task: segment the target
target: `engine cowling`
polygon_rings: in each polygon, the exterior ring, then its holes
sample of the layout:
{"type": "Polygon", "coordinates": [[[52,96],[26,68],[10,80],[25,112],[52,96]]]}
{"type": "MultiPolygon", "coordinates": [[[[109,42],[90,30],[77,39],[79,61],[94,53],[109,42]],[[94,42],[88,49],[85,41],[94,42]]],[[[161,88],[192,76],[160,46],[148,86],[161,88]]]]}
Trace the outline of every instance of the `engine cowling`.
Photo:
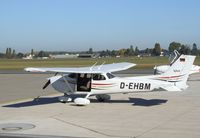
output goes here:
{"type": "MultiPolygon", "coordinates": [[[[63,93],[67,93],[70,92],[70,89],[67,85],[63,78],[63,76],[59,75],[57,76],[56,76],[49,78],[51,82],[52,87],[56,90],[63,93]]],[[[73,83],[69,83],[69,84],[74,91],[75,89],[75,85],[73,83]]],[[[64,76],[67,81],[68,79],[68,77],[66,76],[64,76]]]]}

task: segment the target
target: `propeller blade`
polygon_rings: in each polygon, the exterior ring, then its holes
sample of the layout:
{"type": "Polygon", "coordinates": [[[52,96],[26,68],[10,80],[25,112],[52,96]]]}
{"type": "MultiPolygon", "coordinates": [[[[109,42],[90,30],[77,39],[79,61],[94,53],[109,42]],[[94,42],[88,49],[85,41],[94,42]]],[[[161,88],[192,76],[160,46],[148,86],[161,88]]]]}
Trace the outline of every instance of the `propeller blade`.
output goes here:
{"type": "Polygon", "coordinates": [[[43,87],[44,90],[50,83],[50,80],[47,81],[47,82],[43,87]]]}
{"type": "Polygon", "coordinates": [[[154,75],[158,74],[157,73],[157,66],[156,66],[152,69],[154,69],[154,75]]]}

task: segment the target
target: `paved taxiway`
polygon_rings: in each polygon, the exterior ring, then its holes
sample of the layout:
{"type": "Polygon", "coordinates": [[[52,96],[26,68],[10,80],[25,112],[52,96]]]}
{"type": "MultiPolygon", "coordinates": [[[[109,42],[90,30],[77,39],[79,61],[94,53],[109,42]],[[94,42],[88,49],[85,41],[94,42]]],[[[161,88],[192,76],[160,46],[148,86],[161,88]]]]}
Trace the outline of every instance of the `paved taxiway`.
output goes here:
{"type": "Polygon", "coordinates": [[[50,86],[44,92],[41,88],[45,82],[45,78],[51,76],[48,74],[0,74],[0,136],[5,137],[10,134],[19,136],[25,134],[30,134],[40,138],[40,135],[57,136],[92,137],[118,137],[122,138],[137,137],[145,138],[164,137],[177,137],[183,138],[193,137],[200,138],[200,94],[199,90],[200,80],[200,74],[191,76],[189,83],[190,87],[186,90],[181,92],[158,92],[150,93],[124,94],[112,95],[112,100],[106,103],[98,103],[93,96],[91,99],[91,104],[87,106],[76,106],[72,103],[63,104],[58,102],[57,98],[60,94],[55,92],[50,86]],[[34,127],[30,129],[21,129],[16,125],[21,124],[32,124],[34,127]],[[5,129],[2,126],[8,124],[15,124],[16,126],[5,129]],[[38,100],[34,100],[32,98],[40,95],[44,95],[38,100]]]}

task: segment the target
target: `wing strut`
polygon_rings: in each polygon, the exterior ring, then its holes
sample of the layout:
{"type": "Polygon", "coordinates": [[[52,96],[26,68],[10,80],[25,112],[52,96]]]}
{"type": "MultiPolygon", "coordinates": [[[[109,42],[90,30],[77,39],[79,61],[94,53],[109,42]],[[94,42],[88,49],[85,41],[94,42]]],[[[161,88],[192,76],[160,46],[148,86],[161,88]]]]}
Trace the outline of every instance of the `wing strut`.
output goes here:
{"type": "Polygon", "coordinates": [[[101,68],[105,63],[105,60],[98,68],[99,71],[101,68]]]}
{"type": "Polygon", "coordinates": [[[98,63],[96,62],[90,67],[90,71],[92,71],[93,67],[98,63]]]}

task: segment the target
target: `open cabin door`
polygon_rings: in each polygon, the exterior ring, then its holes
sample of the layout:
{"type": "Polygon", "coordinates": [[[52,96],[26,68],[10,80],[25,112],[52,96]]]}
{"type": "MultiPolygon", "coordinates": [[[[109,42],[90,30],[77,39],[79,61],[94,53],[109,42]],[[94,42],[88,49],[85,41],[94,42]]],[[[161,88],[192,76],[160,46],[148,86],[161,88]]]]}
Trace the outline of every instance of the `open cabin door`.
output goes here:
{"type": "Polygon", "coordinates": [[[91,90],[91,85],[92,75],[90,74],[80,74],[80,72],[77,76],[77,91],[80,92],[90,92],[91,90]]]}

